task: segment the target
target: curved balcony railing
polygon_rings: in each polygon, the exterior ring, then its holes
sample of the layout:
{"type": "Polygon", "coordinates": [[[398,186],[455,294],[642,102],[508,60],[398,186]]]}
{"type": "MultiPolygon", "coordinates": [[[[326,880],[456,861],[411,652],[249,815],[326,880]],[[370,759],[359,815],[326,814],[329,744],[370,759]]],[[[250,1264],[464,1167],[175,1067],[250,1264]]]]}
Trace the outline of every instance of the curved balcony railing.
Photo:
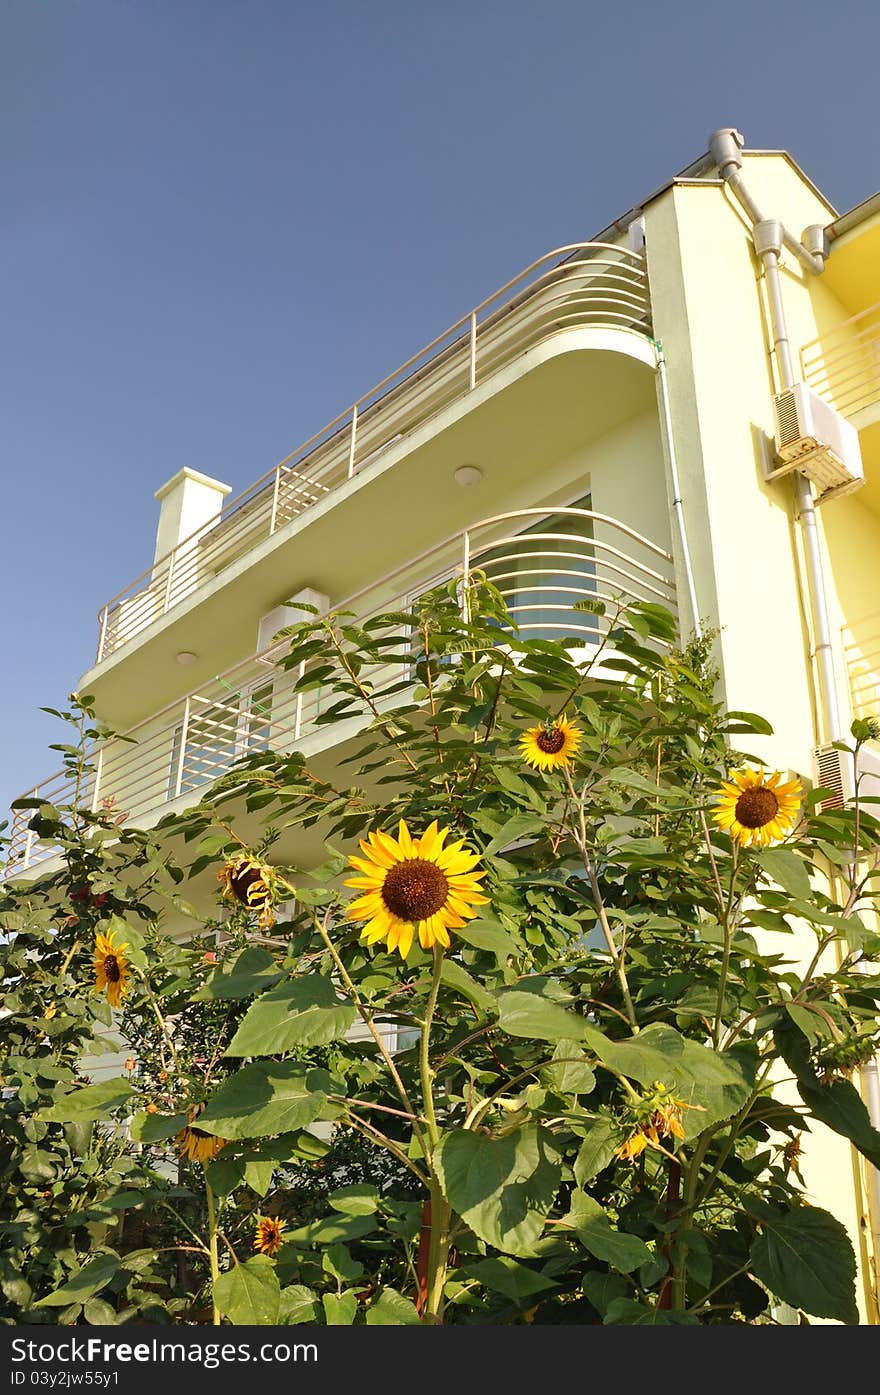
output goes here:
{"type": "Polygon", "coordinates": [[[830,403],[859,429],[880,420],[880,303],[860,313],[801,348],[802,377],[809,387],[830,403]]]}
{"type": "Polygon", "coordinates": [[[645,258],[623,246],[591,242],[554,250],[512,279],[412,357],[225,506],[217,516],[180,543],[105,605],[99,615],[100,634],[96,661],[100,662],[263,540],[326,497],[377,460],[383,452],[528,349],[562,330],[581,326],[652,334],[645,258]]]}
{"type": "MultiPolygon", "coordinates": [[[[676,598],[671,555],[619,521],[587,509],[562,509],[548,516],[547,508],[517,511],[487,519],[437,545],[383,580],[381,603],[375,586],[351,597],[341,606],[366,619],[381,612],[409,610],[416,598],[440,584],[478,572],[485,574],[503,595],[523,638],[566,639],[585,654],[596,648],[611,623],[610,616],[579,608],[578,601],[604,601],[612,612],[615,602],[651,601],[675,611],[676,598]]],[[[228,771],[240,757],[259,750],[290,751],[318,730],[317,719],[334,698],[328,687],[295,691],[297,676],[279,665],[290,645],[283,640],[144,721],[120,739],[111,739],[90,754],[93,772],[85,795],[93,810],[104,809],[120,822],[147,822],[171,802],[190,795],[228,771]]],[[[13,875],[50,855],[53,849],[30,830],[31,810],[14,810],[6,875],[13,875]]],[[[69,803],[74,789],[63,774],[56,774],[21,797],[69,803]]],[[[406,676],[401,665],[371,674],[378,684],[406,676]]]]}
{"type": "Polygon", "coordinates": [[[852,711],[855,718],[880,718],[880,610],[842,627],[842,646],[849,684],[852,711]]]}

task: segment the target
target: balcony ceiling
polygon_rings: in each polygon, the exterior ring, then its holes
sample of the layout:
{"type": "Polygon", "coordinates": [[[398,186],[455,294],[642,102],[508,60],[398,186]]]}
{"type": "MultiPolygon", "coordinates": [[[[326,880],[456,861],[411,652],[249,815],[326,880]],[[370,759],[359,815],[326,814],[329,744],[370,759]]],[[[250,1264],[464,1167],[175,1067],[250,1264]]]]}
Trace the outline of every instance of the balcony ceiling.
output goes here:
{"type": "Polygon", "coordinates": [[[454,532],[498,512],[542,502],[553,490],[543,477],[545,469],[655,407],[653,353],[647,341],[638,335],[581,328],[564,332],[530,350],[400,441],[338,491],[264,540],[81,680],[80,688],[94,693],[102,719],[121,732],[255,651],[258,618],[307,585],[329,595],[334,603],[369,585],[454,532]],[[480,466],[482,482],[467,490],[454,483],[454,470],[464,462],[480,466]],[[200,658],[183,671],[174,658],[181,651],[195,652],[200,658]]]}
{"type": "Polygon", "coordinates": [[[851,314],[856,314],[880,302],[880,211],[833,242],[822,279],[851,314]]]}

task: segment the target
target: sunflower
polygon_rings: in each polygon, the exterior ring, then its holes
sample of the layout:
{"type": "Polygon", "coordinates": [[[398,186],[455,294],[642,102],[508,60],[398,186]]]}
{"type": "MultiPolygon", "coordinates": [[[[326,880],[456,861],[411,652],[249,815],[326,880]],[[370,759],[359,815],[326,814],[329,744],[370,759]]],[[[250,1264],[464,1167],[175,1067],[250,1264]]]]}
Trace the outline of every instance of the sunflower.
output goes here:
{"type": "Polygon", "coordinates": [[[127,942],[121,945],[115,944],[114,931],[106,934],[98,932],[95,938],[95,956],[94,960],[95,980],[95,992],[106,992],[107,1000],[112,1007],[119,1008],[123,997],[127,992],[129,987],[129,961],[124,952],[128,946],[127,942]]]}
{"type": "Polygon", "coordinates": [[[520,754],[527,764],[536,769],[548,771],[567,766],[575,755],[582,740],[581,730],[565,717],[556,717],[541,725],[528,729],[521,734],[519,741],[520,754]]]}
{"type": "Polygon", "coordinates": [[[360,845],[365,857],[350,856],[349,863],[359,874],[343,883],[363,891],[347,908],[348,918],[366,921],[360,938],[370,944],[385,939],[390,952],[397,949],[403,959],[407,956],[417,926],[420,944],[426,949],[438,944],[444,948],[450,947],[449,930],[459,928],[476,915],[475,906],[488,903],[488,898],[480,893],[478,883],[487,873],[475,870],[479,856],[465,849],[462,840],[443,847],[450,830],[440,830],[435,820],[420,838],[412,839],[404,819],[400,820],[397,839],[383,831],[371,831],[360,845]]]}
{"type": "Polygon", "coordinates": [[[799,779],[782,783],[782,772],[775,772],[765,776],[763,769],[744,768],[732,772],[717,793],[717,807],[712,815],[719,828],[729,833],[733,841],[741,845],[764,847],[787,836],[796,824],[800,807],[802,789],[799,779]]]}
{"type": "Polygon", "coordinates": [[[276,895],[276,878],[274,869],[249,855],[243,855],[225,864],[218,875],[223,884],[223,895],[239,902],[249,909],[259,911],[258,922],[260,928],[269,929],[274,923],[273,903],[276,895]]]}
{"type": "Polygon", "coordinates": [[[652,1092],[636,1104],[637,1126],[616,1151],[615,1158],[633,1162],[648,1147],[662,1148],[661,1138],[666,1137],[684,1139],[683,1113],[686,1108],[703,1110],[701,1106],[690,1105],[674,1097],[661,1081],[655,1081],[652,1092]]]}
{"type": "Polygon", "coordinates": [[[212,1160],[221,1149],[226,1146],[227,1140],[207,1133],[195,1126],[195,1121],[205,1108],[204,1102],[189,1109],[189,1123],[175,1136],[175,1144],[181,1156],[200,1163],[212,1160]]]}
{"type": "Polygon", "coordinates": [[[280,1217],[257,1217],[255,1224],[254,1248],[257,1252],[271,1256],[275,1255],[283,1244],[283,1233],[286,1228],[286,1222],[280,1217]]]}

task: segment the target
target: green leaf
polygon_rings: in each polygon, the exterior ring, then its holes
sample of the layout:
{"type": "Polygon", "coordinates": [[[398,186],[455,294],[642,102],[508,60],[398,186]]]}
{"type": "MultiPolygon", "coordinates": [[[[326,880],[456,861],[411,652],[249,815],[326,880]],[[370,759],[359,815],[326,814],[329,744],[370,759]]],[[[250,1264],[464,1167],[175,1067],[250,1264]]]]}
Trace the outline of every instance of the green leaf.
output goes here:
{"type": "Polygon", "coordinates": [[[379,1201],[378,1189],[374,1185],[363,1183],[340,1188],[329,1194],[327,1200],[330,1206],[338,1212],[349,1215],[370,1215],[376,1211],[379,1201]]]}
{"type": "Polygon", "coordinates": [[[333,1294],[327,1293],[321,1296],[327,1325],[352,1325],[357,1314],[358,1301],[356,1295],[352,1290],[339,1294],[333,1294]]]}
{"type": "MultiPolygon", "coordinates": [[[[589,1024],[575,1014],[536,993],[514,989],[501,991],[497,996],[499,1025],[508,1035],[536,1040],[553,1041],[569,1041],[582,1039],[589,1024]]],[[[603,1036],[597,1029],[596,1036],[603,1036]]]]}
{"type": "Polygon", "coordinates": [[[672,1061],[663,1080],[692,1108],[684,1111],[683,1122],[686,1140],[694,1138],[710,1126],[731,1117],[744,1105],[753,1088],[756,1059],[752,1049],[719,1053],[693,1041],[682,1039],[680,1059],[672,1061]]]}
{"type": "Polygon", "coordinates": [[[560,1184],[559,1156],[550,1134],[538,1125],[532,1123],[499,1139],[467,1130],[456,1130],[445,1134],[433,1156],[441,1184],[453,1208],[479,1237],[503,1252],[525,1256],[532,1253],[560,1184]]]}
{"type": "Polygon", "coordinates": [[[804,1206],[785,1212],[776,1212],[761,1220],[761,1232],[751,1247],[750,1262],[753,1273],[776,1297],[814,1316],[836,1319],[847,1324],[858,1324],[859,1318],[855,1298],[856,1264],[852,1246],[844,1226],[827,1212],[818,1208],[804,1206]]]}
{"type": "Polygon", "coordinates": [[[327,1096],[335,1083],[326,1071],[293,1061],[279,1062],[261,1062],[249,1065],[227,1078],[199,1117],[199,1128],[209,1133],[231,1140],[274,1135],[305,1127],[321,1116],[327,1107],[327,1096]]]}
{"type": "Polygon", "coordinates": [[[249,1161],[244,1165],[243,1174],[244,1182],[261,1197],[265,1196],[270,1188],[275,1167],[274,1163],[270,1161],[249,1161]]]}
{"type": "Polygon", "coordinates": [[[249,1008],[225,1054],[229,1056],[248,1057],[277,1054],[298,1045],[317,1046],[341,1039],[351,1026],[356,1015],[355,1007],[340,1000],[330,979],[314,974],[285,983],[264,993],[249,1008]]]}
{"type": "Polygon", "coordinates": [[[605,1313],[604,1325],[700,1325],[698,1317],[694,1314],[680,1310],[665,1310],[647,1307],[632,1299],[618,1298],[611,1301],[605,1313]]]}
{"type": "Polygon", "coordinates": [[[801,858],[793,850],[786,848],[767,848],[755,854],[754,858],[777,884],[796,897],[808,900],[812,894],[807,866],[801,858]]]}
{"type": "Polygon", "coordinates": [[[622,1140],[621,1134],[611,1119],[601,1115],[588,1124],[588,1131],[575,1160],[574,1169],[575,1180],[580,1187],[589,1181],[612,1161],[622,1140]]]}
{"type": "Polygon", "coordinates": [[[386,1287],[366,1311],[366,1325],[417,1325],[421,1322],[412,1301],[408,1299],[392,1288],[386,1287]]]}
{"type": "Polygon", "coordinates": [[[475,1279],[494,1292],[498,1292],[521,1305],[538,1293],[544,1292],[554,1287],[554,1283],[535,1270],[507,1256],[499,1256],[482,1260],[467,1267],[466,1275],[475,1279]]]}
{"type": "Polygon", "coordinates": [[[635,1037],[614,1042],[589,1023],[584,1023],[582,1037],[604,1065],[644,1085],[649,1085],[656,1081],[670,1082],[671,1075],[684,1053],[684,1039],[674,1029],[663,1024],[651,1024],[635,1037]]]}
{"type": "Polygon", "coordinates": [[[375,1230],[378,1224],[374,1216],[337,1214],[318,1219],[292,1232],[288,1232],[287,1239],[295,1244],[309,1246],[333,1244],[361,1238],[375,1230]]]}
{"type": "Polygon", "coordinates": [[[596,1257],[623,1273],[630,1273],[654,1257],[642,1239],[614,1228],[599,1203],[582,1191],[572,1193],[570,1208],[562,1223],[569,1226],[574,1230],[585,1249],[596,1257]]]}
{"type": "Polygon", "coordinates": [[[302,1285],[291,1285],[281,1289],[281,1310],[280,1323],[287,1325],[295,1325],[315,1322],[318,1314],[317,1297],[314,1291],[302,1285]]]}
{"type": "Polygon", "coordinates": [[[115,1325],[119,1316],[115,1308],[108,1302],[100,1298],[91,1298],[85,1302],[83,1311],[87,1324],[100,1326],[109,1325],[115,1325]]]}
{"type": "Polygon", "coordinates": [[[484,849],[484,856],[488,857],[497,854],[512,844],[519,842],[530,835],[534,836],[540,829],[540,822],[534,814],[517,813],[507,820],[496,835],[484,849]]]}
{"type": "Polygon", "coordinates": [[[105,1118],[114,1110],[125,1104],[133,1091],[131,1083],[122,1076],[92,1085],[73,1090],[60,1097],[56,1097],[56,1103],[50,1108],[38,1112],[37,1118],[47,1122],[67,1123],[71,1122],[86,1123],[105,1118]]]}
{"type": "Polygon", "coordinates": [[[240,1159],[226,1159],[219,1157],[205,1164],[204,1169],[206,1179],[217,1196],[225,1197],[230,1195],[235,1189],[243,1183],[245,1166],[244,1161],[240,1159]]]}
{"type": "Polygon", "coordinates": [[[235,959],[218,965],[206,982],[193,996],[196,1000],[229,999],[238,999],[270,987],[282,976],[272,955],[264,948],[249,946],[241,951],[235,959]]]}
{"type": "Polygon", "coordinates": [[[349,1249],[346,1245],[339,1243],[325,1247],[322,1256],[322,1268],[340,1283],[351,1283],[361,1278],[364,1272],[364,1267],[361,1262],[353,1258],[349,1249]]]}
{"type": "Polygon", "coordinates": [[[456,962],[444,957],[441,968],[441,982],[446,986],[456,991],[481,1011],[494,1011],[496,1006],[495,998],[456,962]]]}
{"type": "Polygon", "coordinates": [[[35,1307],[65,1307],[73,1303],[82,1303],[104,1288],[117,1273],[120,1262],[116,1254],[101,1254],[92,1259],[57,1289],[37,1302],[35,1307]]]}
{"type": "Polygon", "coordinates": [[[837,1080],[825,1086],[804,1076],[798,1080],[799,1093],[815,1118],[837,1133],[849,1139],[863,1156],[869,1160],[875,1168],[880,1168],[880,1132],[873,1127],[867,1108],[858,1091],[849,1080],[837,1080]]]}
{"type": "Polygon", "coordinates": [[[502,961],[516,952],[516,945],[513,937],[507,929],[499,922],[482,918],[473,920],[456,930],[456,935],[467,943],[479,949],[493,953],[498,961],[502,961]]]}
{"type": "Polygon", "coordinates": [[[134,1116],[130,1126],[132,1139],[141,1143],[151,1143],[165,1140],[175,1135],[185,1127],[188,1121],[186,1113],[169,1116],[149,1113],[143,1110],[134,1116]]]}
{"type": "Polygon", "coordinates": [[[281,1292],[275,1266],[267,1255],[256,1255],[221,1275],[214,1286],[214,1298],[221,1312],[236,1325],[274,1325],[279,1323],[281,1314],[281,1292]]]}
{"type": "Polygon", "coordinates": [[[553,1052],[554,1064],[545,1068],[541,1073],[541,1081],[557,1094],[589,1094],[595,1086],[596,1082],[595,1074],[584,1053],[575,1041],[561,1040],[553,1052]]]}

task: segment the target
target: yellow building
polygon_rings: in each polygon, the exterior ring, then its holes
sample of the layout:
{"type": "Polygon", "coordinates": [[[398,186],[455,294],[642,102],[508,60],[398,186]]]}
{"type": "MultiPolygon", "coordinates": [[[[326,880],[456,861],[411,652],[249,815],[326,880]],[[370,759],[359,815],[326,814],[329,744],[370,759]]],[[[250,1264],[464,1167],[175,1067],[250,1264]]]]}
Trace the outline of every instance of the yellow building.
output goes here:
{"type": "MultiPolygon", "coordinates": [[[[527,634],[547,636],[581,626],[586,647],[595,639],[596,618],[570,609],[577,598],[614,591],[677,606],[682,634],[699,622],[717,629],[722,694],[728,706],[765,714],[778,734],[755,744],[770,763],[847,791],[847,776],[831,743],[847,733],[852,717],[880,711],[880,195],[839,216],[788,153],[745,150],[737,131],[716,131],[707,153],[591,241],[556,249],[500,288],[238,496],[207,474],[184,468],[161,488],[155,559],[101,614],[96,661],[79,681],[109,726],[136,737],[137,745],[111,741],[99,754],[91,798],[142,827],[196,799],[246,751],[298,749],[330,766],[346,731],[315,726],[323,693],[294,694],[272,636],[297,616],[284,602],[350,607],[363,616],[407,602],[438,580],[479,564],[499,583],[527,634]]],[[[837,1136],[818,1130],[805,1165],[808,1189],[847,1223],[861,1261],[864,1320],[879,1322],[872,1256],[880,1230],[878,1179],[837,1136]]],[[[20,814],[15,817],[8,873],[28,876],[53,856],[20,814]]],[[[62,780],[54,776],[35,788],[48,801],[63,799],[62,780]]],[[[880,1111],[876,1072],[863,1081],[875,1122],[880,1111]]],[[[864,757],[870,779],[880,773],[880,752],[864,757]]]]}

